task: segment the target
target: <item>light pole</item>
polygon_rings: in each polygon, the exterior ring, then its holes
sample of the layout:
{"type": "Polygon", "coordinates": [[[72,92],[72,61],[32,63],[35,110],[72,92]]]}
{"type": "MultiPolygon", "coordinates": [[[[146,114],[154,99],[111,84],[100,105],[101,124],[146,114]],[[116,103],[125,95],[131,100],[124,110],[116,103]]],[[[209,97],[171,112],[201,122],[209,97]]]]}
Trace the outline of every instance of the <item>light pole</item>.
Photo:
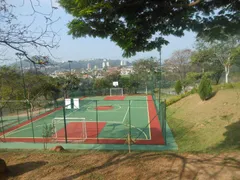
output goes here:
{"type": "Polygon", "coordinates": [[[25,80],[24,73],[22,65],[22,57],[25,55],[22,53],[16,53],[16,54],[20,61],[20,65],[22,77],[24,92],[24,96],[25,100],[27,100],[26,89],[25,80]]]}
{"type": "Polygon", "coordinates": [[[20,64],[22,76],[23,83],[24,93],[24,97],[27,102],[27,106],[26,111],[27,109],[27,116],[29,120],[30,118],[32,127],[33,140],[35,144],[35,136],[32,120],[32,113],[30,108],[30,115],[29,117],[29,112],[28,107],[30,104],[29,100],[27,98],[26,86],[25,81],[24,73],[22,65],[22,57],[23,57],[26,55],[22,53],[16,53],[16,55],[19,59],[20,60],[20,64]]]}
{"type": "Polygon", "coordinates": [[[162,70],[161,65],[162,67],[162,63],[161,60],[162,62],[161,56],[162,46],[160,45],[158,49],[159,53],[159,73],[160,71],[159,78],[159,104],[161,100],[160,98],[161,94],[161,84],[162,76],[161,78],[162,74],[162,70]]]}
{"type": "Polygon", "coordinates": [[[72,83],[71,79],[72,81],[71,72],[71,63],[74,61],[68,60],[69,65],[70,79],[70,95],[71,93],[70,98],[72,94],[72,83]]]}
{"type": "Polygon", "coordinates": [[[71,75],[71,63],[74,61],[68,60],[69,66],[69,71],[71,75]]]}

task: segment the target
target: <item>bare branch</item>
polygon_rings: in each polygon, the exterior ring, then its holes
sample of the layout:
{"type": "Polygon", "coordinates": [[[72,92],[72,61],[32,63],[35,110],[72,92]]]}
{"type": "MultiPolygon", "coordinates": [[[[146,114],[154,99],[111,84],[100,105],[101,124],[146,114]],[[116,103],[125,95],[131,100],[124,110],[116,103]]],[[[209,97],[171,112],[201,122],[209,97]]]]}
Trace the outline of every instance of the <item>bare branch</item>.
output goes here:
{"type": "MultiPolygon", "coordinates": [[[[49,0],[51,5],[51,13],[44,13],[39,11],[35,9],[36,6],[40,6],[40,0],[34,0],[37,1],[37,5],[34,4],[33,0],[29,0],[30,5],[33,12],[30,17],[31,19],[30,23],[26,24],[22,23],[17,19],[21,16],[14,12],[17,7],[9,3],[5,0],[0,0],[0,25],[1,23],[0,32],[1,36],[0,37],[0,46],[10,48],[15,50],[24,54],[29,61],[30,59],[28,56],[28,51],[33,49],[38,50],[43,48],[50,52],[50,49],[57,48],[60,40],[60,38],[57,33],[53,30],[52,25],[57,22],[60,18],[54,20],[52,19],[53,11],[52,4],[52,0],[49,0]],[[45,18],[46,22],[41,27],[37,22],[37,15],[40,15],[41,18],[45,18]]],[[[23,0],[20,6],[26,6],[26,0],[23,0]]]]}

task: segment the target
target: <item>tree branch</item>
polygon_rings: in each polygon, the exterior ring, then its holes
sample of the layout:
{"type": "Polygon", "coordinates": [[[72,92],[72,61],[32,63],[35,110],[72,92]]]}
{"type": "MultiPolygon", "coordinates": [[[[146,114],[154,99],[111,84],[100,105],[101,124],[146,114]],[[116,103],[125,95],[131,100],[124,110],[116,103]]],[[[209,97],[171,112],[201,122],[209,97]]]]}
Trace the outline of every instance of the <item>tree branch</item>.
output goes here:
{"type": "Polygon", "coordinates": [[[193,2],[187,5],[190,7],[194,6],[200,3],[201,0],[197,0],[193,2]]]}

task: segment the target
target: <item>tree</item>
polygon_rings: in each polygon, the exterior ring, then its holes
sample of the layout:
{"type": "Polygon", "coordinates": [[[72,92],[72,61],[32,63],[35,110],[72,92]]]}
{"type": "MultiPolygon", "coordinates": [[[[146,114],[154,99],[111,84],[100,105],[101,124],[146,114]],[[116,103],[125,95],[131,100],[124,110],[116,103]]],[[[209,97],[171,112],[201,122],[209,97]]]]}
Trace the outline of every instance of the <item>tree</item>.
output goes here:
{"type": "Polygon", "coordinates": [[[102,94],[100,95],[105,95],[105,90],[103,89],[110,88],[111,87],[108,81],[106,80],[108,79],[102,78],[100,79],[96,79],[93,86],[96,91],[97,89],[97,93],[99,92],[102,94]]]}
{"type": "Polygon", "coordinates": [[[203,99],[203,101],[208,99],[212,94],[212,90],[211,83],[210,79],[207,78],[207,76],[203,76],[200,83],[198,90],[198,93],[201,99],[202,101],[203,99]]]}
{"type": "Polygon", "coordinates": [[[29,55],[29,51],[37,50],[35,51],[39,53],[39,49],[43,48],[50,52],[50,49],[58,46],[59,39],[57,33],[53,31],[52,25],[59,19],[53,19],[53,11],[58,8],[53,6],[52,0],[49,0],[48,4],[50,7],[48,12],[45,10],[48,8],[41,8],[41,4],[39,0],[32,0],[14,1],[0,0],[0,25],[1,23],[0,32],[1,33],[0,40],[0,49],[11,49],[21,54],[26,57],[29,61],[34,62],[29,55]],[[24,9],[25,13],[19,13],[19,10],[25,7],[31,7],[30,9],[28,8],[26,13],[26,8],[24,9]],[[42,26],[39,26],[39,21],[41,21],[42,26]]]}
{"type": "Polygon", "coordinates": [[[164,64],[164,68],[168,73],[172,73],[176,75],[179,78],[176,78],[181,80],[181,81],[186,78],[186,75],[189,71],[190,73],[190,66],[191,66],[190,62],[190,58],[192,54],[192,51],[189,49],[183,49],[185,50],[181,50],[175,51],[169,59],[165,60],[164,64]]]}
{"type": "Polygon", "coordinates": [[[129,91],[131,87],[130,76],[121,76],[119,80],[119,87],[123,88],[124,90],[124,94],[127,93],[131,93],[129,91]]]}
{"type": "Polygon", "coordinates": [[[211,49],[212,53],[213,53],[212,62],[218,61],[217,62],[224,68],[225,76],[225,83],[228,83],[229,81],[228,79],[230,71],[231,66],[240,62],[239,56],[240,54],[240,46],[239,44],[240,40],[240,36],[234,35],[236,36],[228,36],[228,38],[226,39],[217,40],[211,41],[207,38],[200,39],[203,41],[204,45],[203,45],[205,49],[211,49]]]}
{"type": "Polygon", "coordinates": [[[120,71],[114,71],[109,73],[108,73],[103,77],[107,80],[105,81],[108,81],[110,88],[112,86],[112,82],[115,81],[119,81],[119,80],[121,76],[120,75],[120,71]]]}
{"type": "Polygon", "coordinates": [[[180,80],[178,80],[175,85],[175,92],[178,94],[180,94],[182,90],[182,85],[180,80]]]}
{"type": "Polygon", "coordinates": [[[142,82],[145,87],[146,93],[147,94],[148,92],[148,85],[149,81],[153,85],[154,82],[149,80],[151,80],[152,80],[153,75],[157,70],[158,66],[158,62],[155,60],[151,58],[149,59],[142,59],[137,61],[133,63],[133,68],[134,74],[137,79],[137,81],[141,84],[142,82]]]}
{"type": "Polygon", "coordinates": [[[0,101],[1,99],[0,105],[0,109],[4,108],[9,101],[14,99],[15,100],[20,100],[24,98],[24,94],[22,89],[21,88],[22,82],[20,77],[21,77],[20,73],[15,69],[11,67],[10,67],[2,66],[4,67],[0,67],[0,101]]]}
{"type": "Polygon", "coordinates": [[[224,69],[221,63],[219,63],[218,59],[216,59],[213,49],[209,48],[203,48],[205,47],[200,45],[202,44],[198,42],[197,47],[197,51],[192,54],[191,61],[192,63],[200,66],[202,70],[202,73],[208,72],[211,73],[211,77],[214,81],[215,79],[216,84],[218,84],[223,72],[224,72],[224,69]]]}
{"type": "Polygon", "coordinates": [[[191,30],[198,33],[199,36],[207,35],[214,39],[229,34],[234,34],[239,33],[239,24],[240,18],[238,13],[240,5],[239,0],[214,0],[210,1],[198,0],[195,1],[185,0],[178,1],[174,0],[150,0],[124,0],[120,1],[116,0],[107,0],[103,1],[93,0],[59,0],[60,4],[67,12],[75,17],[68,25],[70,34],[75,38],[89,36],[93,37],[108,38],[108,37],[123,49],[123,56],[128,57],[135,55],[136,52],[149,51],[160,47],[160,46],[168,43],[164,37],[168,35],[183,36],[185,30],[191,30]]]}
{"type": "Polygon", "coordinates": [[[138,79],[137,74],[130,74],[130,80],[129,78],[130,83],[129,90],[130,93],[137,94],[137,89],[139,88],[140,84],[139,77],[138,79]]]}
{"type": "Polygon", "coordinates": [[[195,86],[201,78],[202,77],[202,73],[194,72],[188,72],[185,79],[183,80],[182,85],[185,87],[190,85],[194,85],[195,86]]]}
{"type": "Polygon", "coordinates": [[[80,78],[79,78],[74,74],[70,74],[70,73],[68,74],[64,77],[59,77],[57,81],[58,81],[58,85],[59,87],[63,92],[65,98],[69,96],[69,92],[74,91],[72,90],[77,90],[79,88],[80,84],[80,78]]]}

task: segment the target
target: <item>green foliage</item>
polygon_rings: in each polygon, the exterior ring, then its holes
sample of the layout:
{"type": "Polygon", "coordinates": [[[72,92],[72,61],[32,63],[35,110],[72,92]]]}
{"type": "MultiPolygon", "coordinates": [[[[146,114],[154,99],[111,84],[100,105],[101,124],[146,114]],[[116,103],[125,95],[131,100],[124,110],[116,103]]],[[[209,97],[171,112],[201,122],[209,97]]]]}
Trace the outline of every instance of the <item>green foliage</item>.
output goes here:
{"type": "Polygon", "coordinates": [[[194,53],[193,54],[191,58],[192,63],[196,65],[200,65],[201,69],[202,69],[202,73],[209,73],[209,77],[210,79],[215,81],[216,84],[218,84],[222,74],[224,71],[224,67],[216,56],[215,53],[214,49],[211,47],[205,47],[205,44],[206,42],[198,40],[197,43],[197,49],[198,51],[194,53]]]}
{"type": "Polygon", "coordinates": [[[190,91],[180,95],[174,96],[166,100],[166,106],[169,106],[173,104],[186,97],[192,94],[195,94],[197,91],[198,90],[194,88],[190,91]]]}
{"type": "Polygon", "coordinates": [[[240,46],[239,44],[236,48],[232,49],[231,53],[231,57],[236,65],[240,67],[240,46]]]}
{"type": "Polygon", "coordinates": [[[178,94],[180,94],[182,90],[182,85],[180,80],[178,80],[175,85],[175,92],[178,94]]]}
{"type": "Polygon", "coordinates": [[[212,88],[210,79],[205,76],[203,76],[201,80],[200,84],[198,88],[198,93],[199,95],[202,100],[207,100],[212,94],[212,88]]]}
{"type": "Polygon", "coordinates": [[[18,70],[11,67],[1,67],[0,70],[0,77],[1,81],[0,92],[0,96],[1,100],[0,105],[1,108],[8,104],[8,108],[12,109],[21,108],[34,108],[35,102],[43,100],[48,100],[52,101],[52,100],[56,101],[60,94],[60,89],[55,79],[49,76],[29,72],[25,72],[24,75],[18,70]],[[14,103],[6,103],[10,100],[26,100],[26,98],[29,103],[22,103],[18,102],[14,103]],[[24,87],[26,90],[26,95],[25,97],[25,92],[24,87]],[[26,83],[23,83],[23,79],[24,81],[26,83]]]}
{"type": "Polygon", "coordinates": [[[42,145],[44,145],[44,149],[47,149],[47,144],[49,140],[49,138],[51,138],[54,132],[54,128],[56,128],[52,125],[51,124],[49,125],[45,123],[43,126],[42,136],[44,140],[44,144],[42,145]]]}
{"type": "Polygon", "coordinates": [[[157,73],[158,63],[155,59],[149,58],[151,59],[142,59],[134,62],[133,65],[133,69],[134,73],[132,77],[133,78],[134,76],[135,85],[138,82],[142,82],[140,83],[146,86],[143,88],[147,88],[149,81],[151,84],[149,85],[153,86],[154,84],[153,85],[154,78],[152,78],[156,75],[160,75],[158,74],[157,73]]]}
{"type": "Polygon", "coordinates": [[[199,80],[200,78],[201,80],[202,74],[203,73],[194,72],[191,72],[187,73],[186,77],[182,83],[184,87],[188,86],[189,85],[195,85],[199,80]]]}
{"type": "Polygon", "coordinates": [[[57,80],[58,87],[59,87],[62,92],[63,90],[64,96],[65,97],[67,97],[70,93],[71,92],[79,88],[80,80],[81,79],[74,74],[68,74],[64,77],[58,77],[57,80]]]}
{"type": "Polygon", "coordinates": [[[166,36],[171,34],[179,37],[183,35],[185,30],[192,30],[198,33],[199,36],[209,36],[214,39],[229,34],[239,33],[238,28],[239,17],[237,13],[239,9],[237,5],[233,6],[232,4],[238,4],[238,0],[228,1],[202,1],[191,8],[188,4],[189,0],[178,1],[174,0],[152,1],[113,1],[107,0],[103,1],[91,0],[92,1],[84,0],[59,0],[60,5],[75,18],[68,24],[70,34],[75,38],[88,36],[93,37],[109,38],[123,49],[123,56],[128,57],[135,55],[136,52],[149,51],[158,48],[160,46],[168,43],[165,38],[161,36],[153,38],[153,36],[160,33],[166,36]],[[223,11],[226,15],[222,15],[223,11]],[[200,16],[203,12],[204,16],[200,16]]]}
{"type": "Polygon", "coordinates": [[[239,89],[240,89],[240,83],[239,82],[237,83],[227,83],[216,85],[213,86],[213,91],[215,91],[227,89],[236,89],[234,88],[239,89]]]}

